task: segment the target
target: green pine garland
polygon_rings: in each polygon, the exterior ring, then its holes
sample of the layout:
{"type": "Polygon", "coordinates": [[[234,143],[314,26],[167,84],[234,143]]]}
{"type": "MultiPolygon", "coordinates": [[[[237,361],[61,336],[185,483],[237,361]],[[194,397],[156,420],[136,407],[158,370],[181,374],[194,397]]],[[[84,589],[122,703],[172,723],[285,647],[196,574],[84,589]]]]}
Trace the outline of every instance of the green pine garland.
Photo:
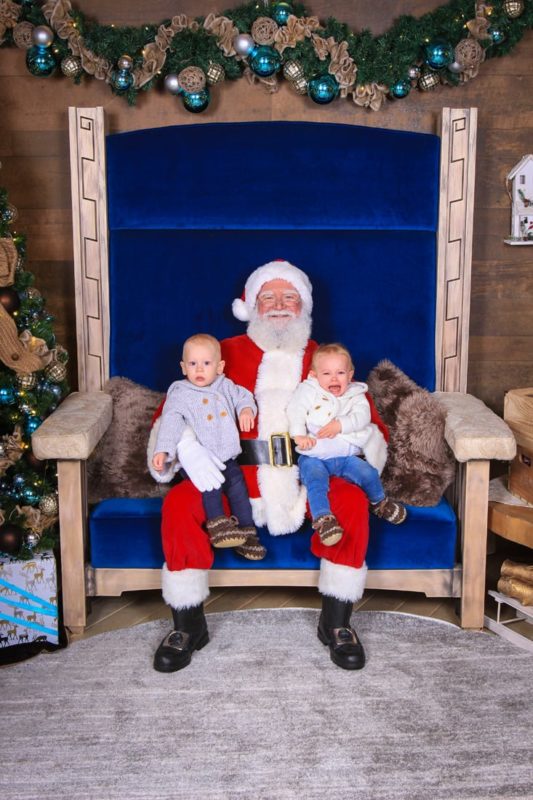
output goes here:
{"type": "MultiPolygon", "coordinates": [[[[443,40],[453,48],[470,34],[465,24],[474,18],[476,6],[474,0],[452,0],[444,5],[418,18],[407,15],[400,16],[388,31],[376,37],[368,29],[352,33],[347,25],[334,18],[329,18],[315,34],[325,40],[332,38],[336,43],[347,42],[347,51],[357,68],[356,82],[347,92],[363,87],[377,85],[382,93],[393,93],[398,82],[409,81],[408,87],[417,85],[410,70],[419,64],[426,71],[425,46],[437,40],[443,40]]],[[[141,87],[122,89],[113,84],[113,76],[106,76],[112,90],[124,96],[130,104],[135,103],[139,91],[147,91],[169,75],[179,74],[185,67],[196,66],[206,72],[212,63],[223,67],[226,79],[235,80],[242,76],[248,62],[234,56],[225,56],[218,45],[216,37],[202,27],[206,17],[199,16],[197,29],[186,28],[175,35],[166,54],[166,59],[161,72],[141,87]]],[[[148,23],[137,27],[104,26],[87,18],[78,10],[72,9],[70,15],[82,37],[85,47],[114,66],[122,55],[127,54],[133,59],[133,69],[143,65],[143,48],[154,41],[161,24],[168,26],[171,21],[166,20],[159,24],[148,23]]],[[[523,13],[512,19],[505,9],[506,0],[492,0],[487,18],[492,30],[500,33],[503,38],[480,38],[479,42],[484,49],[486,58],[507,55],[533,25],[533,0],[524,0],[523,13]]],[[[283,51],[281,59],[283,64],[290,60],[298,61],[302,69],[306,84],[315,77],[327,74],[332,58],[319,59],[312,38],[308,37],[283,51]]],[[[244,5],[225,11],[224,15],[242,33],[250,34],[253,23],[260,17],[275,17],[279,2],[250,2],[244,5]]],[[[38,25],[48,24],[38,0],[0,0],[0,11],[3,2],[20,6],[19,20],[38,25]]],[[[67,41],[56,34],[52,47],[55,56],[59,62],[70,53],[67,41]]],[[[461,82],[457,70],[439,69],[437,83],[456,85],[461,82]]],[[[313,13],[300,3],[289,3],[293,15],[299,19],[308,17],[313,13]]],[[[3,44],[13,44],[13,25],[7,24],[3,44]]],[[[83,72],[73,78],[77,83],[88,74],[83,72]]]]}

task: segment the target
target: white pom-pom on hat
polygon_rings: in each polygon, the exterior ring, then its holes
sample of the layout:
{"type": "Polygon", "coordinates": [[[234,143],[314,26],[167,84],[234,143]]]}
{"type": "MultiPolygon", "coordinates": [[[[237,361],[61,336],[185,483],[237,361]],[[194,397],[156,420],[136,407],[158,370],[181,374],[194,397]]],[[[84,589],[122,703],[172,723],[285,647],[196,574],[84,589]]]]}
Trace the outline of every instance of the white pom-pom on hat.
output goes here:
{"type": "Polygon", "coordinates": [[[277,279],[287,280],[300,294],[303,308],[310,314],[312,310],[312,286],[306,274],[301,270],[287,261],[280,259],[268,263],[256,269],[249,277],[246,282],[244,292],[241,298],[236,298],[232,304],[232,310],[235,317],[241,321],[249,321],[256,302],[257,296],[262,286],[269,281],[277,279]]]}

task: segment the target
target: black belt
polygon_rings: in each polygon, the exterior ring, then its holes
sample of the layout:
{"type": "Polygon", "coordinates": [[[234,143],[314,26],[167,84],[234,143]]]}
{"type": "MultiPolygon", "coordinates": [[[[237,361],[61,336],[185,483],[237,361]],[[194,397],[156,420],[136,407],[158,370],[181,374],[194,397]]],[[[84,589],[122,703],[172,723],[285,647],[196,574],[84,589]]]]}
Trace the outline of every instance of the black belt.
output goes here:
{"type": "Polygon", "coordinates": [[[298,461],[298,454],[295,449],[295,446],[288,433],[282,433],[280,434],[272,434],[268,440],[248,439],[241,439],[241,444],[242,452],[236,459],[239,464],[244,466],[268,464],[272,466],[281,467],[289,467],[298,461]]]}

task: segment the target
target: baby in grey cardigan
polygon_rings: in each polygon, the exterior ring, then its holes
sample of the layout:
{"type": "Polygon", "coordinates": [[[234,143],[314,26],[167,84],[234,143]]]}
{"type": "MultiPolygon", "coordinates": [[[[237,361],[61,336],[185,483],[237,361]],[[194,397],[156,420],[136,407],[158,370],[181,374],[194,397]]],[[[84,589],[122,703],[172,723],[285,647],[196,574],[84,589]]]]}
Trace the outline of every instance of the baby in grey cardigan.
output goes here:
{"type": "Polygon", "coordinates": [[[237,552],[249,559],[258,560],[266,556],[266,549],[260,544],[254,525],[251,506],[243,475],[236,458],[241,452],[239,431],[249,431],[254,427],[257,408],[252,393],[224,376],[219,341],[207,334],[198,334],[187,339],[184,345],[181,366],[185,379],[172,383],[168,390],[163,409],[152,464],[157,473],[163,471],[166,463],[176,458],[178,444],[187,426],[192,428],[199,443],[224,462],[224,482],[220,488],[202,492],[202,498],[206,519],[206,527],[213,547],[237,547],[237,552]],[[229,518],[224,512],[222,498],[223,493],[227,496],[232,514],[229,518]]]}

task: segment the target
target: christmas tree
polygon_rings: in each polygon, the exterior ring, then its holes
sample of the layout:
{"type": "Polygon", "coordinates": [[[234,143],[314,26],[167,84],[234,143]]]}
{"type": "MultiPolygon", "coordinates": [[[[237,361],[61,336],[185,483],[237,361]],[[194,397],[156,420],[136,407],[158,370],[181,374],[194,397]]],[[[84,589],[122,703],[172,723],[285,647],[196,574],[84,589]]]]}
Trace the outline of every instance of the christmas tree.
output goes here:
{"type": "Polygon", "coordinates": [[[15,207],[9,203],[7,190],[0,186],[0,551],[23,558],[30,558],[33,552],[54,547],[58,534],[57,474],[55,462],[38,460],[32,452],[31,435],[56,407],[69,390],[66,382],[68,353],[56,341],[53,329],[53,317],[47,312],[44,298],[34,285],[34,276],[26,267],[26,238],[12,229],[18,215],[15,207]]]}

